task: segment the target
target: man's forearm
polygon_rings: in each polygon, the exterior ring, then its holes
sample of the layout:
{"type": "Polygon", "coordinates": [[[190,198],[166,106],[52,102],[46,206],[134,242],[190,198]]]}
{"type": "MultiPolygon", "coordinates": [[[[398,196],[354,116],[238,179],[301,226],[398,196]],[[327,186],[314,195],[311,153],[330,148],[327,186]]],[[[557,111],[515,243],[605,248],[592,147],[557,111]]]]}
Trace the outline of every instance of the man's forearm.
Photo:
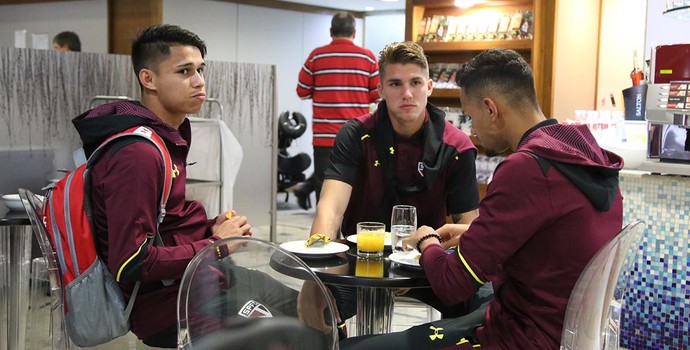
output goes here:
{"type": "Polygon", "coordinates": [[[349,184],[338,180],[329,179],[325,179],[323,185],[320,197],[316,210],[316,215],[311,228],[311,234],[322,234],[326,235],[332,239],[337,239],[344,214],[347,208],[352,188],[349,184]]]}
{"type": "Polygon", "coordinates": [[[323,234],[327,236],[332,239],[338,238],[342,217],[338,216],[334,213],[323,210],[319,211],[317,207],[317,213],[312,225],[310,235],[317,234],[323,234]]]}
{"type": "Polygon", "coordinates": [[[450,214],[451,219],[454,224],[470,224],[478,215],[479,214],[478,209],[475,209],[470,211],[462,213],[454,213],[450,214]]]}
{"type": "Polygon", "coordinates": [[[456,224],[459,223],[462,217],[462,214],[460,213],[455,213],[457,214],[452,214],[450,215],[452,222],[452,223],[456,224]]]}

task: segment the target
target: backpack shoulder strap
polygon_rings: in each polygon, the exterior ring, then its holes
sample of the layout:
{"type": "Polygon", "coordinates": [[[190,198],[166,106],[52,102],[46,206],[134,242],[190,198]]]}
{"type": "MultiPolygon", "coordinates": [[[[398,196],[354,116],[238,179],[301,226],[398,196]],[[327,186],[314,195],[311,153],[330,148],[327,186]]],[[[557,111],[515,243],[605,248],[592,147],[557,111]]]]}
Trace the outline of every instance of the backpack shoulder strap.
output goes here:
{"type": "MultiPolygon", "coordinates": [[[[112,135],[102,142],[91,155],[88,159],[86,167],[88,171],[100,158],[106,146],[117,140],[127,137],[136,136],[149,141],[159,150],[164,162],[164,181],[159,206],[158,225],[162,222],[165,216],[166,212],[165,208],[172,189],[172,174],[173,163],[168,150],[163,140],[150,128],[146,126],[136,126],[112,135]]],[[[156,233],[158,242],[160,238],[157,231],[156,233]]]]}
{"type": "MultiPolygon", "coordinates": [[[[112,135],[102,142],[91,155],[87,161],[85,175],[85,183],[90,178],[89,170],[98,160],[107,146],[116,141],[128,137],[139,137],[152,143],[159,151],[163,159],[164,164],[163,169],[164,173],[163,175],[164,181],[162,189],[162,194],[159,203],[159,207],[154,243],[157,246],[164,246],[158,227],[163,221],[166,214],[166,205],[171,193],[172,187],[172,177],[173,163],[171,157],[163,139],[150,128],[146,126],[135,126],[112,135]]],[[[138,280],[135,285],[124,315],[128,318],[134,303],[140,283],[138,280]]],[[[167,287],[172,284],[175,280],[165,280],[161,282],[167,287]]],[[[87,200],[90,201],[90,196],[86,196],[87,200]]],[[[90,208],[90,202],[88,206],[90,208]]]]}

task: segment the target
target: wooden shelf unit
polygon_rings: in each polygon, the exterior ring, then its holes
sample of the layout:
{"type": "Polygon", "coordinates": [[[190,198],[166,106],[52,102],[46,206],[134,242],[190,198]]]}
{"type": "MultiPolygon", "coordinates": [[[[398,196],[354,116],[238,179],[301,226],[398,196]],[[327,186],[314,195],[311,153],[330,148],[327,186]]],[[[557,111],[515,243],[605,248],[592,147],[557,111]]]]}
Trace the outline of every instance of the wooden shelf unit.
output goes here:
{"type": "MultiPolygon", "coordinates": [[[[428,98],[433,99],[459,99],[459,95],[460,91],[459,89],[443,88],[434,88],[430,97],[428,98]]],[[[444,105],[442,106],[446,107],[448,106],[444,105]]]]}
{"type": "Polygon", "coordinates": [[[518,51],[530,51],[534,40],[528,39],[504,40],[496,39],[498,40],[466,41],[442,42],[423,42],[419,43],[424,49],[426,53],[439,53],[448,52],[465,51],[477,53],[484,50],[495,47],[500,47],[512,49],[518,51]]]}
{"type": "MultiPolygon", "coordinates": [[[[406,40],[416,41],[420,21],[425,17],[430,17],[435,15],[454,16],[468,16],[491,10],[509,14],[519,10],[527,10],[532,11],[533,21],[533,39],[455,41],[451,42],[420,42],[426,53],[430,63],[462,63],[467,61],[483,50],[495,47],[509,48],[519,52],[531,65],[534,71],[536,94],[544,114],[550,117],[552,105],[553,51],[555,20],[555,2],[551,0],[487,0],[468,9],[462,9],[455,6],[453,0],[407,0],[406,9],[406,40]]],[[[441,107],[460,107],[459,92],[452,89],[435,89],[429,99],[431,103],[441,107]]]]}

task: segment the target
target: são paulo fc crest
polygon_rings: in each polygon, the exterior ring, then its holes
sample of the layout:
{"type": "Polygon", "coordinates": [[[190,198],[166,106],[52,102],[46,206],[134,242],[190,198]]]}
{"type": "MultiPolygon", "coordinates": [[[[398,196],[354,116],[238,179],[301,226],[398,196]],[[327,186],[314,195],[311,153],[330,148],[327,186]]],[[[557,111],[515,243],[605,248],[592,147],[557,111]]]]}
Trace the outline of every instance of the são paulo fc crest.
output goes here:
{"type": "Polygon", "coordinates": [[[256,318],[273,317],[270,311],[262,304],[254,300],[250,300],[245,303],[243,307],[239,310],[238,315],[242,316],[246,318],[256,318]]]}

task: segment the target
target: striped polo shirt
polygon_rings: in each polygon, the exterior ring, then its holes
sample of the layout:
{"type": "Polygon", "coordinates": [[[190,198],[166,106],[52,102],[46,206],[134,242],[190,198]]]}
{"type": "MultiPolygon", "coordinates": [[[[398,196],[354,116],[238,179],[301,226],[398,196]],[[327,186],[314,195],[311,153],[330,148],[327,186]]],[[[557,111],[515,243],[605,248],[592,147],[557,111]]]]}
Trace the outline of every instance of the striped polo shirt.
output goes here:
{"type": "Polygon", "coordinates": [[[348,39],[334,39],[331,43],[313,50],[305,62],[299,74],[299,80],[296,90],[300,99],[313,99],[313,146],[332,147],[338,130],[350,119],[369,113],[369,104],[378,100],[377,86],[379,82],[378,67],[377,59],[370,50],[358,46],[348,39]]]}

